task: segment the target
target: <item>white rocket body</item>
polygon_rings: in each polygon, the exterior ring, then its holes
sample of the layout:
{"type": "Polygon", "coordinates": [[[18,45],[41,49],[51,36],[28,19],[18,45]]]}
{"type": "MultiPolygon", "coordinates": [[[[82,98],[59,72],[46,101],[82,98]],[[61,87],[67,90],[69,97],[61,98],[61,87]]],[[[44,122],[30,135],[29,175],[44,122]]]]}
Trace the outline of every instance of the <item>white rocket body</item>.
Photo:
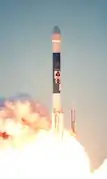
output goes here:
{"type": "Polygon", "coordinates": [[[59,28],[56,26],[55,25],[52,35],[52,50],[53,60],[52,58],[53,62],[53,84],[52,105],[53,106],[52,113],[52,131],[59,135],[60,136],[62,136],[63,132],[63,114],[61,106],[61,66],[60,49],[60,43],[61,37],[59,28]]]}

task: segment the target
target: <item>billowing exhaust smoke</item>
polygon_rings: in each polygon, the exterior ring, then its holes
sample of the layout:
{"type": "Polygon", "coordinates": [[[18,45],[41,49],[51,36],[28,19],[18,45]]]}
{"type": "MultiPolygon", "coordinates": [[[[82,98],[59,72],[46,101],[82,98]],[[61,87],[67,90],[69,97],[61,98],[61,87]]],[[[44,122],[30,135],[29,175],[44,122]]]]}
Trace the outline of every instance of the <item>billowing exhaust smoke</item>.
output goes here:
{"type": "Polygon", "coordinates": [[[32,132],[37,132],[42,129],[47,130],[49,130],[51,125],[50,119],[47,111],[45,107],[40,104],[35,102],[28,94],[20,94],[7,98],[1,98],[0,103],[0,138],[5,139],[15,139],[16,136],[23,138],[22,136],[26,135],[27,137],[27,133],[32,132]]]}

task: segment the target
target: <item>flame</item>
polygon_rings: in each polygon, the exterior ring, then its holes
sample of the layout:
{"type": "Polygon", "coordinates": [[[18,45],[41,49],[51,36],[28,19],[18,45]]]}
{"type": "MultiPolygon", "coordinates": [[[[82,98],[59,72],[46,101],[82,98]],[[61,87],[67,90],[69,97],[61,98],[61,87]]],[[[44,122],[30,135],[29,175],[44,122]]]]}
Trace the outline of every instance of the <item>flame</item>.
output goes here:
{"type": "MultiPolygon", "coordinates": [[[[105,179],[107,174],[106,169],[104,173],[104,167],[100,168],[92,174],[90,172],[89,160],[86,154],[84,149],[70,132],[64,129],[64,134],[62,139],[60,140],[51,132],[50,127],[50,121],[47,113],[45,109],[39,104],[31,100],[25,99],[24,100],[18,99],[13,100],[15,101],[9,100],[5,100],[1,106],[0,113],[0,157],[0,174],[3,179],[11,178],[12,179],[19,179],[27,178],[25,179],[34,178],[40,179],[47,178],[47,179],[54,178],[58,179],[60,178],[67,179],[71,178],[78,179],[82,178],[84,179],[97,178],[101,178],[105,179]]],[[[106,162],[104,165],[107,166],[106,162]]]]}

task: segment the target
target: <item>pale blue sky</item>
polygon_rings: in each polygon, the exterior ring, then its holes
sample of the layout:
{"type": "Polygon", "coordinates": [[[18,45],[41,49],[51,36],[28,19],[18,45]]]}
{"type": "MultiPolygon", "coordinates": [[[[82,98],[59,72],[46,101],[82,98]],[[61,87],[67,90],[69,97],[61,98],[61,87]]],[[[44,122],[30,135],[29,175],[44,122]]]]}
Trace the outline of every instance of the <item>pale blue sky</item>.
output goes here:
{"type": "Polygon", "coordinates": [[[0,3],[0,78],[0,92],[1,96],[8,96],[18,92],[26,92],[32,95],[36,99],[45,104],[51,113],[52,83],[52,65],[51,42],[51,38],[50,38],[53,26],[58,25],[61,31],[62,37],[62,103],[65,114],[65,120],[66,126],[69,126],[70,109],[73,104],[76,109],[76,118],[78,137],[84,145],[93,159],[97,164],[97,157],[99,159],[107,155],[107,142],[106,138],[107,132],[107,67],[107,2],[106,0],[63,0],[43,0],[45,1],[37,0],[1,0],[0,3]]]}

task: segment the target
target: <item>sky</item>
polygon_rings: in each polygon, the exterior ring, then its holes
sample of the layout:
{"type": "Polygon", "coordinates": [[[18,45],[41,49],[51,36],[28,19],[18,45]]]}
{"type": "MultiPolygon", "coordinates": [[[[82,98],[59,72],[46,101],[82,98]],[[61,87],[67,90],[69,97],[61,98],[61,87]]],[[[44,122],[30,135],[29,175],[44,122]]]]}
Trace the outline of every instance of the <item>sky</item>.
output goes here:
{"type": "Polygon", "coordinates": [[[107,139],[106,141],[107,131],[106,129],[107,125],[107,51],[107,1],[101,0],[45,0],[44,1],[38,0],[32,0],[28,1],[24,0],[1,0],[0,3],[0,96],[8,96],[20,92],[28,93],[47,107],[51,114],[52,98],[52,51],[51,36],[52,30],[55,25],[58,25],[61,31],[62,38],[61,47],[62,92],[62,106],[65,113],[65,126],[69,128],[70,122],[70,110],[72,106],[76,108],[76,122],[78,138],[88,153],[93,162],[92,162],[95,167],[107,156],[107,139]]]}

